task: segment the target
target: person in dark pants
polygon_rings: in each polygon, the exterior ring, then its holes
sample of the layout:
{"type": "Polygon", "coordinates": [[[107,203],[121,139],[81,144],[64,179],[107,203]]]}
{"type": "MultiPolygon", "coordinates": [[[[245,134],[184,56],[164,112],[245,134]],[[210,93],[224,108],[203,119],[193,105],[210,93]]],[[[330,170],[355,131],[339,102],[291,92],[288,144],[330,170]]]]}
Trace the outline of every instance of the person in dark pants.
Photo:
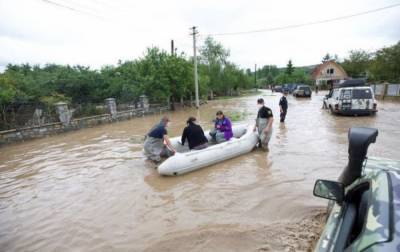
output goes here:
{"type": "Polygon", "coordinates": [[[169,125],[170,120],[167,116],[163,116],[158,124],[153,127],[146,136],[144,144],[144,153],[147,158],[157,163],[161,162],[161,158],[167,158],[175,154],[175,150],[172,145],[167,134],[167,129],[169,125]]]}
{"type": "Polygon", "coordinates": [[[260,97],[257,101],[258,111],[256,121],[256,123],[254,127],[254,131],[258,130],[259,138],[259,142],[258,146],[266,151],[268,151],[268,145],[272,135],[272,129],[273,117],[272,110],[264,105],[264,99],[260,97]]]}
{"type": "Polygon", "coordinates": [[[285,120],[287,112],[288,107],[288,103],[286,98],[288,93],[286,89],[283,93],[283,95],[280,100],[279,102],[280,112],[280,121],[282,124],[285,120]]]}
{"type": "Polygon", "coordinates": [[[187,121],[187,126],[183,131],[181,139],[181,144],[184,145],[186,140],[187,139],[189,147],[190,150],[194,149],[195,150],[200,150],[208,147],[208,141],[204,134],[204,132],[202,128],[198,125],[195,117],[190,117],[187,121]]]}

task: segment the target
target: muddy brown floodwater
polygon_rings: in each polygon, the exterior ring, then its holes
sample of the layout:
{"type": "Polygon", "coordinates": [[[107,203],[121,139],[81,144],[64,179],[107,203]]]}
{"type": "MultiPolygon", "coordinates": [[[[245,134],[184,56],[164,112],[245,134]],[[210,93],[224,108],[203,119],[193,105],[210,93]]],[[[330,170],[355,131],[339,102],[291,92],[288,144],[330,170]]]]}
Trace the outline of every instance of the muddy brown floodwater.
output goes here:
{"type": "MultiPolygon", "coordinates": [[[[276,119],[269,153],[255,151],[237,158],[178,177],[160,177],[151,163],[147,162],[141,152],[142,145],[136,141],[159,119],[159,115],[140,118],[4,147],[0,149],[0,251],[308,251],[318,236],[323,224],[326,201],[312,196],[313,183],[317,178],[336,179],[347,160],[347,131],[350,126],[366,126],[379,128],[378,141],[370,147],[369,155],[400,159],[400,104],[391,102],[379,102],[379,113],[374,117],[336,117],[321,109],[323,92],[308,99],[297,99],[289,97],[289,110],[286,123],[282,126],[276,119]]],[[[251,120],[255,117],[257,96],[209,102],[198,112],[190,108],[169,114],[172,119],[170,135],[175,136],[179,135],[189,114],[197,116],[204,128],[209,127],[216,110],[224,110],[228,115],[233,111],[241,111],[251,120]]],[[[277,118],[279,96],[263,91],[263,96],[277,118]]]]}

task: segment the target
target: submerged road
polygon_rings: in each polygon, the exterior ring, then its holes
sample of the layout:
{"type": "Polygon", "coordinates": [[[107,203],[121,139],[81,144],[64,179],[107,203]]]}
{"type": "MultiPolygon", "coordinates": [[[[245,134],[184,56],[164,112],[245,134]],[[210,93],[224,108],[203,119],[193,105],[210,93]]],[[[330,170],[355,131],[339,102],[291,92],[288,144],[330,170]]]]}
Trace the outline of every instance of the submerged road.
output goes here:
{"type": "Polygon", "coordinates": [[[400,104],[392,102],[379,102],[377,115],[373,117],[343,117],[333,116],[321,109],[323,92],[308,99],[299,99],[289,96],[289,107],[286,124],[280,124],[278,102],[280,96],[264,91],[262,95],[224,100],[213,101],[202,107],[199,112],[189,109],[169,113],[172,120],[170,136],[180,135],[187,117],[193,115],[197,117],[205,130],[209,127],[216,111],[221,109],[228,115],[234,111],[239,111],[249,120],[254,120],[256,113],[256,99],[262,96],[275,115],[274,129],[269,152],[255,151],[237,158],[178,177],[161,177],[141,153],[142,145],[136,141],[159,119],[159,115],[140,118],[13,145],[6,146],[0,149],[0,251],[208,251],[307,250],[310,246],[310,241],[317,238],[326,201],[312,196],[314,181],[319,178],[336,179],[347,161],[347,132],[349,127],[356,126],[376,127],[380,130],[377,142],[370,147],[369,155],[400,160],[400,104]]]}

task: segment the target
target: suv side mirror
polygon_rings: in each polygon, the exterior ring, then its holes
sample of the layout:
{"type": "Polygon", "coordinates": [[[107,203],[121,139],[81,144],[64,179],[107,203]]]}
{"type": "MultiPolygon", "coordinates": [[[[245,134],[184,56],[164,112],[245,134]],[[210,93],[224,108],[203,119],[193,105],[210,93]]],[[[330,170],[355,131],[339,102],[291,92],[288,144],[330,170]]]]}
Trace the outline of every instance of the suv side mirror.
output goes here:
{"type": "Polygon", "coordinates": [[[317,180],[315,183],[314,190],[313,192],[314,196],[328,199],[333,200],[340,204],[343,202],[344,198],[344,185],[345,184],[334,181],[322,180],[317,180]]]}

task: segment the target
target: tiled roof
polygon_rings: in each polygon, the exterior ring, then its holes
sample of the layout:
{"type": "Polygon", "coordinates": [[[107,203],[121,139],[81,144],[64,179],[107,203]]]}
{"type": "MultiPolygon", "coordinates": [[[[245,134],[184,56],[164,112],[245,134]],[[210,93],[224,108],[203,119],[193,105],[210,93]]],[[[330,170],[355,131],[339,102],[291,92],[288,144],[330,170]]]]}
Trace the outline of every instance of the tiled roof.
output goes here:
{"type": "Polygon", "coordinates": [[[314,80],[320,73],[322,68],[323,68],[328,64],[333,64],[344,73],[346,79],[348,76],[346,72],[342,67],[341,65],[337,63],[333,60],[328,60],[330,61],[326,61],[319,65],[315,67],[311,74],[311,76],[314,80]]]}

